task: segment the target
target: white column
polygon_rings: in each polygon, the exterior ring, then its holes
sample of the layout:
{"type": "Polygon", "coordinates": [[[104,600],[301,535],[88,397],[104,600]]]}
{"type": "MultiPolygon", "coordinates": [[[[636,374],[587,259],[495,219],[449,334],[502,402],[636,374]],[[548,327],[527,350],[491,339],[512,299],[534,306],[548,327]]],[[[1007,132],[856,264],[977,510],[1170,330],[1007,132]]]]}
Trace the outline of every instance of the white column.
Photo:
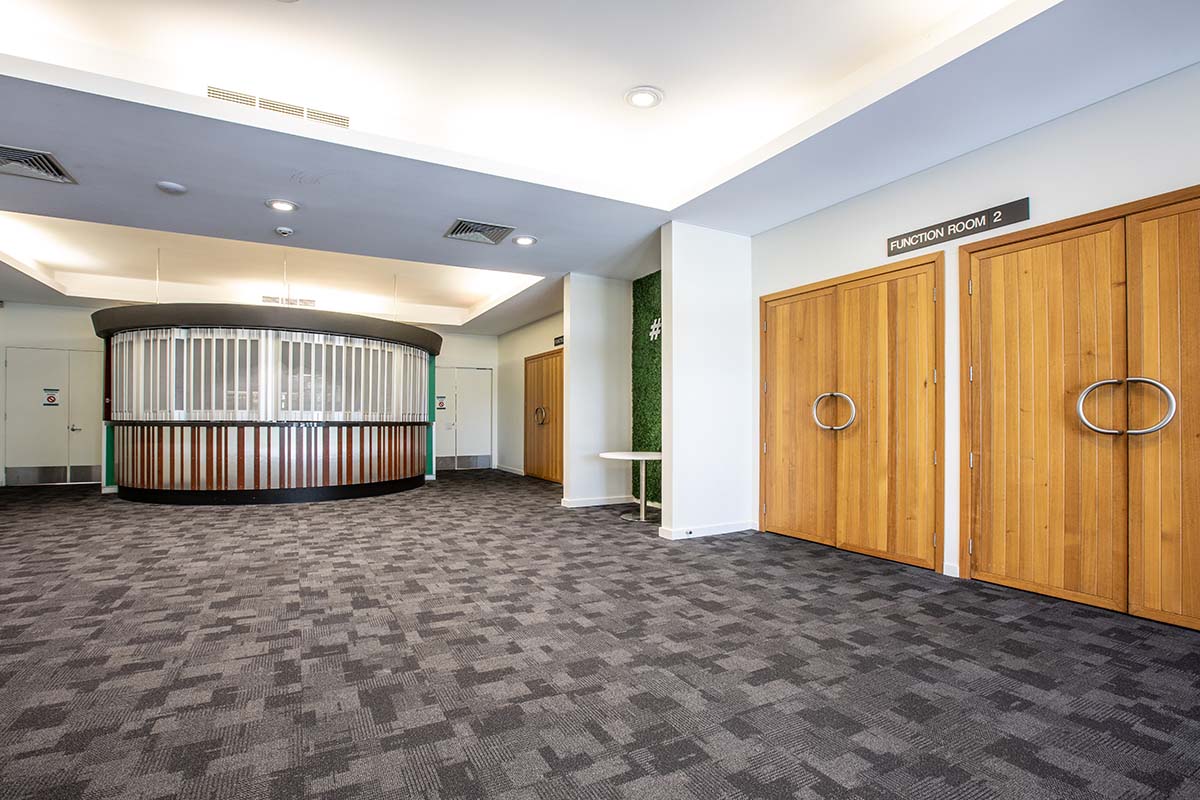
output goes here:
{"type": "Polygon", "coordinates": [[[751,238],[673,221],[662,228],[663,383],[663,514],[660,536],[674,540],[743,530],[756,527],[755,445],[753,364],[756,357],[755,308],[751,285],[751,238]]]}
{"type": "Polygon", "coordinates": [[[633,502],[629,463],[599,459],[599,452],[630,449],[631,443],[631,349],[632,299],[630,282],[571,272],[564,280],[564,459],[563,506],[575,507],[633,502]]]}

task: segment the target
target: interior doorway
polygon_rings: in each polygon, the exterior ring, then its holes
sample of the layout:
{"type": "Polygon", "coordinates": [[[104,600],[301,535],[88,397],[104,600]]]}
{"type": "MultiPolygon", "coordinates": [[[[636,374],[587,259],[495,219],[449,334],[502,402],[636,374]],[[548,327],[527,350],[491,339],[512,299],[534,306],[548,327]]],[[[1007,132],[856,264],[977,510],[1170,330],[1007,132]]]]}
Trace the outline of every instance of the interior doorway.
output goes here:
{"type": "Polygon", "coordinates": [[[9,347],[6,351],[5,481],[8,486],[62,483],[95,483],[101,480],[102,426],[102,387],[103,353],[96,351],[9,347]]]}
{"type": "Polygon", "coordinates": [[[525,359],[524,470],[525,475],[559,483],[563,482],[563,349],[554,350],[530,356],[525,359]]]}
{"type": "Polygon", "coordinates": [[[435,446],[437,470],[488,469],[492,468],[492,409],[493,371],[488,368],[437,367],[435,378],[435,446]]]}

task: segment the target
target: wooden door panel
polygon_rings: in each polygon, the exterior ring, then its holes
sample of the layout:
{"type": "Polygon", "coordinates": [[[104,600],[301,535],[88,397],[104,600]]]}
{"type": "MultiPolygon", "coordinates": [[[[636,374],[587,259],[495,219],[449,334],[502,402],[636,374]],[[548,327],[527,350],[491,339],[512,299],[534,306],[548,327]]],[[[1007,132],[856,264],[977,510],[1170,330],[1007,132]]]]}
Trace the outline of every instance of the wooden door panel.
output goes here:
{"type": "MultiPolygon", "coordinates": [[[[827,544],[834,543],[836,524],[836,432],[820,429],[813,419],[811,406],[819,394],[836,390],[836,337],[834,289],[830,288],[765,304],[764,365],[763,439],[767,449],[762,455],[765,530],[827,544]]],[[[846,407],[829,398],[818,409],[826,424],[837,424],[845,419],[846,407]]]]}
{"type": "MultiPolygon", "coordinates": [[[[1173,421],[1157,433],[1129,437],[1130,503],[1129,610],[1138,615],[1200,629],[1200,487],[1200,334],[1200,200],[1134,215],[1128,219],[1129,375],[1149,377],[1166,385],[1176,397],[1178,406],[1173,421]]],[[[1129,384],[1129,427],[1145,429],[1161,419],[1168,407],[1164,395],[1151,385],[1129,384]]]]}
{"type": "MultiPolygon", "coordinates": [[[[1123,224],[1118,221],[972,254],[972,297],[972,437],[975,465],[972,471],[973,575],[982,579],[1116,609],[1126,608],[1127,463],[1124,437],[1099,435],[1085,428],[1076,417],[1075,401],[1086,386],[1098,380],[1125,377],[1125,272],[1123,224]]],[[[1124,387],[1106,386],[1093,393],[1084,411],[1100,427],[1125,430],[1124,387]]]]}
{"type": "Polygon", "coordinates": [[[524,416],[525,460],[524,471],[526,475],[560,483],[562,482],[563,460],[562,446],[563,436],[563,351],[559,349],[527,357],[525,361],[525,403],[524,416]],[[538,409],[545,409],[544,424],[538,424],[538,409]]]}
{"type": "Polygon", "coordinates": [[[936,274],[933,264],[924,265],[840,286],[837,290],[838,341],[837,366],[839,390],[849,395],[858,407],[855,423],[837,434],[837,546],[931,568],[935,567],[936,479],[934,459],[937,433],[937,401],[934,380],[937,341],[934,293],[936,274]]]}

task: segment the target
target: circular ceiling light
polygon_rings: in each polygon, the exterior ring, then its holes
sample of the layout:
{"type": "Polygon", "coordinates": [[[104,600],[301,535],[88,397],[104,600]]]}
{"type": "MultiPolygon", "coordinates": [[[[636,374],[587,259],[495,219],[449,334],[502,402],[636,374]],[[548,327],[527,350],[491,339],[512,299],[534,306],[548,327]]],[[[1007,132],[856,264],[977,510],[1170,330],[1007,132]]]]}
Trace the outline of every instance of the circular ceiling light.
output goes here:
{"type": "Polygon", "coordinates": [[[270,208],[276,211],[283,212],[290,212],[298,209],[298,204],[293,201],[282,199],[270,199],[264,202],[270,208]]]}
{"type": "Polygon", "coordinates": [[[176,182],[163,180],[156,183],[156,187],[161,191],[170,195],[180,195],[185,194],[188,190],[186,186],[176,182]]]}
{"type": "Polygon", "coordinates": [[[516,235],[512,240],[517,246],[527,247],[535,245],[538,241],[536,237],[529,235],[516,235]]]}
{"type": "Polygon", "coordinates": [[[663,101],[664,97],[662,90],[652,86],[644,85],[629,89],[625,94],[625,99],[627,103],[636,108],[642,109],[655,107],[663,101]]]}

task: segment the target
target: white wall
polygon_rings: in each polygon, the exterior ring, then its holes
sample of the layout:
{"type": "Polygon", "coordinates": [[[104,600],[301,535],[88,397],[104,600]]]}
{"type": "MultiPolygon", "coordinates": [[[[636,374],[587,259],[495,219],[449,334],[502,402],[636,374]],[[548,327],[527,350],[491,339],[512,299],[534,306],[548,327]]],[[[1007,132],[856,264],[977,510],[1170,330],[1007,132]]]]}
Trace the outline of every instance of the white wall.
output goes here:
{"type": "Polygon", "coordinates": [[[499,442],[497,465],[499,469],[524,475],[524,358],[554,349],[555,338],[564,334],[564,315],[560,312],[499,336],[498,394],[499,442]]]}
{"type": "MultiPolygon", "coordinates": [[[[753,237],[753,301],[764,294],[886,263],[886,237],[1028,195],[1031,199],[1031,221],[999,231],[1005,233],[1200,183],[1200,155],[1197,148],[1200,114],[1200,69],[1197,65],[773,230],[753,237]]],[[[907,253],[900,259],[942,248],[946,255],[946,281],[940,306],[946,316],[945,441],[945,572],[957,575],[959,522],[959,323],[958,246],[973,239],[965,238],[940,247],[907,253]]],[[[752,374],[745,382],[751,393],[758,384],[758,358],[752,358],[752,374]]],[[[754,439],[758,440],[756,404],[754,439]]]]}
{"type": "MultiPolygon", "coordinates": [[[[13,303],[6,303],[0,310],[0,356],[9,347],[35,347],[57,349],[103,351],[103,341],[93,333],[90,316],[93,309],[13,303]]],[[[7,369],[0,378],[0,421],[4,420],[6,397],[7,369]]],[[[0,423],[0,461],[3,461],[5,452],[5,425],[0,423]]],[[[4,485],[4,470],[0,468],[0,486],[4,485]]]]}
{"type": "Polygon", "coordinates": [[[663,386],[663,514],[660,535],[672,540],[755,528],[756,482],[754,478],[756,436],[752,417],[756,398],[750,365],[756,361],[755,311],[751,296],[751,239],[673,221],[662,228],[663,386]]]}
{"type": "MultiPolygon", "coordinates": [[[[492,434],[491,454],[493,467],[497,466],[498,438],[498,393],[496,376],[498,364],[498,337],[489,335],[441,334],[443,339],[442,349],[435,361],[437,367],[454,367],[487,368],[493,370],[491,410],[492,414],[491,426],[492,434]]],[[[438,449],[435,440],[434,453],[438,449]]]]}
{"type": "Polygon", "coordinates": [[[573,507],[634,501],[631,495],[631,473],[627,462],[609,461],[598,457],[599,452],[630,449],[632,420],[631,399],[631,353],[632,303],[631,282],[571,272],[565,279],[564,287],[564,506],[573,507]]]}

